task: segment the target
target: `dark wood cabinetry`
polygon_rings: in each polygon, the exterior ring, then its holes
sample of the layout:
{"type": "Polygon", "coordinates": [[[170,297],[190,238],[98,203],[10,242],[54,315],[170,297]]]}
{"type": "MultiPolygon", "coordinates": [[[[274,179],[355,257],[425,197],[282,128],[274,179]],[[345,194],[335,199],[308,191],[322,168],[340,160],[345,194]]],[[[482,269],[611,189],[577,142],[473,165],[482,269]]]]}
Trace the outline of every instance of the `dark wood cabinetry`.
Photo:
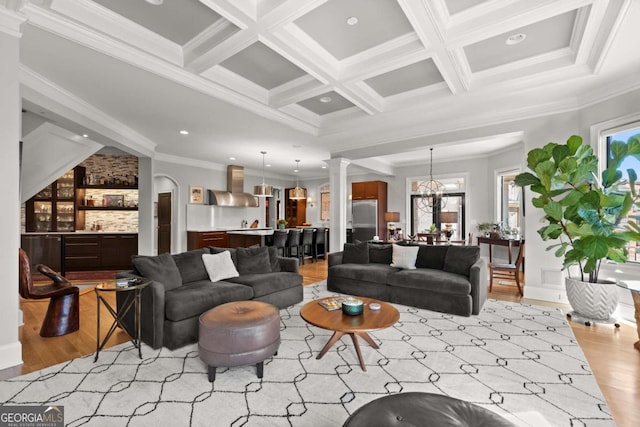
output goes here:
{"type": "Polygon", "coordinates": [[[25,229],[29,232],[60,232],[73,231],[76,229],[75,222],[75,169],[72,169],[42,190],[37,194],[25,203],[25,229]]]}
{"type": "Polygon", "coordinates": [[[61,248],[62,236],[58,234],[42,234],[24,235],[21,236],[21,247],[27,254],[31,263],[31,270],[36,272],[35,268],[37,264],[43,264],[48,266],[54,270],[60,272],[62,268],[61,248]]]}
{"type": "Polygon", "coordinates": [[[201,232],[195,231],[187,231],[187,249],[190,250],[211,246],[222,247],[229,247],[228,242],[228,237],[226,231],[205,231],[201,232]]]}
{"type": "Polygon", "coordinates": [[[131,268],[131,257],[137,253],[138,245],[137,235],[133,234],[107,234],[101,235],[92,234],[88,235],[64,235],[64,263],[65,271],[108,270],[128,269],[131,268]]]}
{"type": "Polygon", "coordinates": [[[256,235],[251,235],[239,234],[230,233],[228,236],[228,247],[233,248],[245,248],[256,245],[264,246],[264,236],[256,235]]]}
{"type": "Polygon", "coordinates": [[[285,188],[285,218],[288,227],[302,226],[306,221],[306,199],[290,199],[289,197],[291,188],[285,188]]]}

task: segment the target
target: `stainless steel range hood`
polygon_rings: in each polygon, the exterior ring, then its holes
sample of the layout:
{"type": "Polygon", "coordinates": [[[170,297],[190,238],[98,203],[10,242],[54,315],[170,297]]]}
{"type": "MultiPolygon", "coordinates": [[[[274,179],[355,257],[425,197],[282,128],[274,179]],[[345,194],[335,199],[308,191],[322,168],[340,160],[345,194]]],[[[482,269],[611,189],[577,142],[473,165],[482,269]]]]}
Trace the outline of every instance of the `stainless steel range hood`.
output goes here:
{"type": "Polygon", "coordinates": [[[258,207],[258,198],[249,193],[244,192],[244,166],[229,165],[227,168],[227,191],[213,190],[208,190],[209,205],[235,207],[258,207]]]}

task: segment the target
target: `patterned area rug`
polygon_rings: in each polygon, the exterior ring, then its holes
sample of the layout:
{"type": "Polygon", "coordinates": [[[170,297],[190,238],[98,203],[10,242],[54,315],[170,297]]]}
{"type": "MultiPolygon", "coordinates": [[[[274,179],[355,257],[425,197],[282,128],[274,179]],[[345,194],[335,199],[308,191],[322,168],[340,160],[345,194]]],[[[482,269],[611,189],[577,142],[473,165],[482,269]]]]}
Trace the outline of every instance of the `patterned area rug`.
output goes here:
{"type": "MultiPolygon", "coordinates": [[[[98,362],[94,364],[92,355],[0,383],[0,402],[13,405],[64,405],[67,426],[313,426],[340,426],[355,410],[371,400],[388,394],[417,391],[443,394],[472,402],[504,416],[519,425],[544,426],[608,426],[615,425],[585,358],[560,310],[530,305],[488,300],[479,316],[460,317],[397,305],[401,318],[394,327],[370,334],[380,346],[377,351],[363,342],[361,347],[367,368],[366,373],[360,369],[351,340],[345,336],[319,361],[316,356],[332,333],[306,324],[299,316],[300,304],[281,311],[281,346],[276,357],[266,360],[263,380],[257,379],[255,366],[219,369],[214,385],[208,382],[206,368],[199,358],[195,344],[173,351],[143,347],[143,361],[137,357],[137,351],[128,343],[101,352],[98,362]]],[[[305,302],[329,295],[325,282],[305,287],[305,302]]]]}

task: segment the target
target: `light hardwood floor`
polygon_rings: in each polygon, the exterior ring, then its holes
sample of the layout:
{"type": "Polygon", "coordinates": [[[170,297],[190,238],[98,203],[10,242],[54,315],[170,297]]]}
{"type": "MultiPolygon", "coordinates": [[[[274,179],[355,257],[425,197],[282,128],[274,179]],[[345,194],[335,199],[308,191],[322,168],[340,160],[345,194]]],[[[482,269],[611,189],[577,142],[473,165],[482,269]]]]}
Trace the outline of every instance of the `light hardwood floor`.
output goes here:
{"type": "MultiPolygon", "coordinates": [[[[570,321],[573,331],[587,358],[592,371],[606,399],[617,425],[623,427],[638,427],[640,423],[640,351],[633,349],[633,343],[638,340],[636,328],[623,324],[619,330],[610,325],[597,325],[589,327],[570,321]]],[[[96,298],[92,288],[81,292],[80,303],[80,320],[81,328],[78,332],[55,338],[43,338],[39,336],[39,329],[47,307],[47,301],[21,300],[20,305],[24,315],[24,325],[20,327],[20,340],[22,344],[23,358],[22,374],[31,372],[95,352],[96,348],[96,298]]],[[[314,264],[307,260],[301,268],[305,286],[326,279],[327,271],[327,262],[322,260],[314,264]]],[[[513,286],[495,285],[489,297],[501,300],[553,306],[560,305],[520,298],[513,286]]],[[[105,347],[109,347],[128,341],[125,332],[117,331],[105,347]]],[[[105,334],[111,324],[110,316],[105,310],[101,310],[101,338],[105,334]]]]}

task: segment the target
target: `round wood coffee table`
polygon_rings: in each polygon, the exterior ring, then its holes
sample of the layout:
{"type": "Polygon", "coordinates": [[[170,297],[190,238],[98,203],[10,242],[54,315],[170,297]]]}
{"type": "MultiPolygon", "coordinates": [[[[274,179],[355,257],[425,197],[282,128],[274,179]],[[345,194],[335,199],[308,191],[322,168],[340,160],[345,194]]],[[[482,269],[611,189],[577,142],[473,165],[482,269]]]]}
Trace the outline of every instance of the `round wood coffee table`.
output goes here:
{"type": "Polygon", "coordinates": [[[399,319],[399,313],[397,309],[388,303],[365,297],[354,297],[363,301],[365,306],[362,314],[355,316],[343,314],[341,309],[330,311],[325,308],[318,302],[331,299],[336,297],[327,297],[306,303],[300,310],[300,315],[307,323],[320,328],[334,331],[332,336],[317,356],[318,360],[345,334],[351,336],[362,370],[366,371],[357,336],[361,337],[373,348],[380,348],[366,332],[384,329],[394,325],[399,319]],[[370,303],[376,303],[381,305],[380,310],[372,310],[368,307],[370,303]]]}

